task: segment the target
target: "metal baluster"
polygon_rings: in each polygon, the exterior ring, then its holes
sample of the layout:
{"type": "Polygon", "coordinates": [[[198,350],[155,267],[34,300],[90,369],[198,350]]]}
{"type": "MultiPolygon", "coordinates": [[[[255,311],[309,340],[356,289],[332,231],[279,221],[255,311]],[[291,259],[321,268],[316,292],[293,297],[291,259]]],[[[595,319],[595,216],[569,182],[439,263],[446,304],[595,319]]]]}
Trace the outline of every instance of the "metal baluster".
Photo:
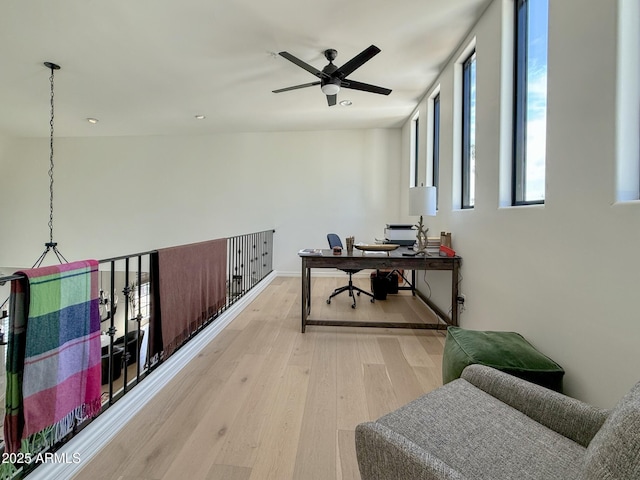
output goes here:
{"type": "Polygon", "coordinates": [[[116,332],[114,321],[115,313],[114,305],[115,301],[115,280],[114,276],[115,268],[115,261],[110,261],[110,292],[109,296],[110,300],[109,304],[110,308],[109,313],[109,317],[110,326],[107,332],[110,338],[109,344],[108,367],[109,402],[110,406],[113,402],[113,375],[114,357],[113,353],[114,349],[114,336],[116,332]]]}
{"type": "Polygon", "coordinates": [[[129,276],[129,256],[125,260],[125,275],[123,293],[125,299],[124,316],[124,345],[123,343],[124,351],[123,355],[124,371],[123,384],[124,392],[127,393],[128,373],[128,351],[127,347],[129,328],[129,306],[131,303],[131,296],[133,293],[130,287],[129,276]]]}

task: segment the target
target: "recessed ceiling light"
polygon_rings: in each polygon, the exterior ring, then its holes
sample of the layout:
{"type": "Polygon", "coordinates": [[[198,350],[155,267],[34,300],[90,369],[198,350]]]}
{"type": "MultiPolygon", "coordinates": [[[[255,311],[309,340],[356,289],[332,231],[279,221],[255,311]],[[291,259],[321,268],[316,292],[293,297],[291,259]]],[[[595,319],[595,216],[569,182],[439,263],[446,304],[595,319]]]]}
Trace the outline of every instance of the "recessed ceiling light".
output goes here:
{"type": "Polygon", "coordinates": [[[352,105],[352,101],[348,100],[343,100],[338,103],[342,106],[350,106],[352,105]]]}
{"type": "Polygon", "coordinates": [[[86,119],[88,123],[92,124],[96,124],[98,123],[98,119],[94,118],[88,118],[86,119]]]}
{"type": "Polygon", "coordinates": [[[206,118],[206,116],[201,114],[197,115],[195,115],[195,118],[199,120],[202,120],[206,118]]]}

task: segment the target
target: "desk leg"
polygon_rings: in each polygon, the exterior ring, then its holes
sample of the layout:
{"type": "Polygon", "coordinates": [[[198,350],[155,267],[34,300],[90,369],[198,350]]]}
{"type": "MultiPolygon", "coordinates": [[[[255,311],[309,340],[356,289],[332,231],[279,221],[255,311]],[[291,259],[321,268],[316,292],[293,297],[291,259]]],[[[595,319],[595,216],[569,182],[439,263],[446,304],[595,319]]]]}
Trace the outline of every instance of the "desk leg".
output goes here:
{"type": "Polygon", "coordinates": [[[458,326],[458,293],[459,271],[458,273],[459,266],[459,262],[454,260],[453,264],[452,273],[452,296],[451,303],[452,301],[451,318],[451,325],[458,326]]]}
{"type": "Polygon", "coordinates": [[[301,289],[302,293],[301,304],[301,332],[304,333],[305,331],[308,315],[310,311],[311,304],[310,285],[310,269],[306,266],[306,261],[303,257],[302,262],[301,289]]]}
{"type": "Polygon", "coordinates": [[[416,271],[414,270],[412,270],[411,279],[412,277],[411,284],[412,284],[411,287],[412,296],[414,296],[416,295],[415,291],[416,279],[416,271]]]}

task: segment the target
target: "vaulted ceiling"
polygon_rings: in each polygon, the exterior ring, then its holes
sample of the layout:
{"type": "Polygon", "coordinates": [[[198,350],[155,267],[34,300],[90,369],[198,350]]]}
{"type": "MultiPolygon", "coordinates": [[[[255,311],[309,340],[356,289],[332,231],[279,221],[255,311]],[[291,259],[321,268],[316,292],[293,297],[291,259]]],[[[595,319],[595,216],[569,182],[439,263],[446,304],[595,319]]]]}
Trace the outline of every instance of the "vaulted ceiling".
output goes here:
{"type": "Polygon", "coordinates": [[[131,135],[187,135],[226,131],[274,131],[351,128],[380,128],[401,126],[452,53],[491,0],[399,0],[395,2],[376,0],[232,0],[0,0],[0,135],[38,137],[49,135],[50,94],[49,71],[42,63],[49,60],[62,66],[55,74],[55,135],[65,137],[131,135]],[[352,79],[392,89],[390,96],[341,89],[337,100],[351,100],[352,106],[329,106],[318,86],[274,94],[271,90],[316,81],[313,75],[276,54],[284,50],[321,70],[327,63],[322,51],[332,47],[339,52],[334,64],[340,66],[373,43],[382,51],[350,75],[352,79]],[[88,116],[100,120],[94,125],[87,123],[88,116]],[[206,115],[204,120],[196,120],[195,115],[206,115]]]}

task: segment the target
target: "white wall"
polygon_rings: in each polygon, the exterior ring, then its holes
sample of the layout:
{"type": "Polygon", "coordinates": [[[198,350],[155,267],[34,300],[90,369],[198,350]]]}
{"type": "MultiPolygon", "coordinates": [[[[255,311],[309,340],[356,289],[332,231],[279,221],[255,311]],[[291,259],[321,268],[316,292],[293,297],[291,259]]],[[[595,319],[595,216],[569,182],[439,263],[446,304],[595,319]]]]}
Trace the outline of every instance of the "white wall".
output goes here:
{"type": "MultiPolygon", "coordinates": [[[[504,57],[501,53],[503,1],[495,0],[466,40],[476,37],[477,61],[476,208],[466,211],[452,209],[453,165],[456,160],[454,134],[454,66],[447,65],[434,85],[441,84],[441,139],[440,208],[437,216],[429,221],[434,231],[452,231],[454,247],[463,257],[461,292],[466,295],[466,308],[460,325],[470,329],[517,330],[566,369],[565,385],[567,393],[605,407],[614,404],[640,377],[640,314],[635,300],[640,290],[640,201],[616,204],[616,2],[569,0],[550,2],[546,187],[546,205],[515,208],[499,208],[500,179],[509,140],[500,136],[501,112],[511,96],[501,94],[510,75],[500,75],[504,57]]],[[[404,157],[410,122],[403,128],[404,157]]],[[[435,295],[442,295],[442,282],[434,281],[435,295]]],[[[503,0],[510,10],[511,0],[503,0]]]]}
{"type": "MultiPolygon", "coordinates": [[[[371,242],[382,234],[385,222],[398,220],[400,129],[228,134],[187,137],[60,138],[55,140],[54,201],[54,239],[68,260],[83,258],[105,258],[163,247],[275,228],[274,269],[286,273],[299,273],[298,249],[309,247],[326,247],[326,233],[334,231],[342,236],[354,235],[358,241],[371,242]]],[[[40,254],[49,238],[48,222],[49,214],[48,139],[8,139],[0,160],[3,198],[16,198],[15,202],[0,202],[0,226],[16,235],[2,235],[0,266],[30,266],[40,254]]]]}

